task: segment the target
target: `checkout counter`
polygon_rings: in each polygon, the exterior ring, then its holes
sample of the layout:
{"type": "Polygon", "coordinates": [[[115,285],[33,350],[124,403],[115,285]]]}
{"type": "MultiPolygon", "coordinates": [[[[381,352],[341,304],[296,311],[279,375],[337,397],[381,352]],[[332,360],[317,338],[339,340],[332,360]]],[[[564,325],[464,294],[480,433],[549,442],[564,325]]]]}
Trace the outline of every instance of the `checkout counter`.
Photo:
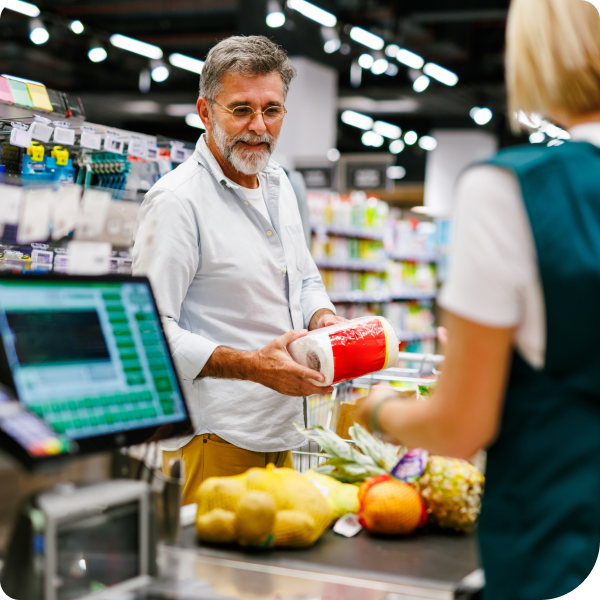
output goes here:
{"type": "Polygon", "coordinates": [[[85,455],[103,453],[105,467],[102,480],[82,486],[62,482],[23,499],[17,511],[12,513],[10,540],[3,546],[1,582],[4,593],[18,600],[120,600],[267,599],[395,600],[475,598],[484,584],[474,536],[423,531],[399,540],[374,537],[363,531],[354,538],[341,537],[329,529],[312,548],[256,550],[200,545],[196,540],[190,507],[179,508],[179,480],[152,473],[120,452],[119,448],[183,434],[190,429],[189,416],[161,326],[151,289],[145,278],[70,278],[51,276],[0,277],[0,421],[0,448],[34,473],[58,472],[66,465],[86,460],[85,455]]]}

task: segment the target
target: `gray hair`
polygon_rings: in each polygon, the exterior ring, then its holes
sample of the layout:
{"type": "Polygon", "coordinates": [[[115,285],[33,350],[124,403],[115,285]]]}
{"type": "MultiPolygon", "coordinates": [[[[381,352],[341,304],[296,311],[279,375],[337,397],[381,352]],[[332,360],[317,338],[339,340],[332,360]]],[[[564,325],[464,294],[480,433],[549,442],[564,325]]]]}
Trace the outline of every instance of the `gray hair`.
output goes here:
{"type": "Polygon", "coordinates": [[[296,70],[283,49],[264,36],[232,36],[220,42],[209,51],[201,73],[200,82],[200,96],[208,99],[212,103],[220,92],[222,79],[225,73],[233,73],[248,77],[267,75],[276,71],[281,77],[284,89],[284,98],[286,97],[292,80],[296,75],[296,70]]]}

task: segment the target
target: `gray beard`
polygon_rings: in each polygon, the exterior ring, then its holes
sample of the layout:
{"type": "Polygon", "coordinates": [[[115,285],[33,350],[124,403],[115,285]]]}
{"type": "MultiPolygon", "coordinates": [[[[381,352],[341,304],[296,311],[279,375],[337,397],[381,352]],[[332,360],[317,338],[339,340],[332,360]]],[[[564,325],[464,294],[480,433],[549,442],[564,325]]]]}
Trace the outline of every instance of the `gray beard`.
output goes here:
{"type": "Polygon", "coordinates": [[[230,163],[236,171],[246,175],[255,175],[265,169],[276,146],[278,138],[266,133],[260,136],[249,133],[242,133],[232,138],[221,128],[213,117],[212,122],[212,134],[216,144],[226,161],[230,163]],[[244,142],[263,142],[267,144],[267,148],[263,151],[259,152],[246,150],[237,143],[241,141],[244,142]]]}

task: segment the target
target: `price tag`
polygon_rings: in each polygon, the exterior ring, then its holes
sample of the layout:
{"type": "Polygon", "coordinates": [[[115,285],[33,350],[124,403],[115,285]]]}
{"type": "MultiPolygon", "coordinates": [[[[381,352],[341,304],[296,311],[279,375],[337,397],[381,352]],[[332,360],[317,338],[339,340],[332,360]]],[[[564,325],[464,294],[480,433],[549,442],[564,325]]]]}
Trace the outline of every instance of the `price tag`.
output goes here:
{"type": "Polygon", "coordinates": [[[146,141],[143,139],[136,136],[132,136],[128,146],[128,154],[135,157],[141,158],[145,158],[146,150],[146,141]]]}
{"type": "Polygon", "coordinates": [[[18,223],[20,209],[23,193],[23,188],[19,186],[0,185],[0,223],[10,224],[13,225],[18,223]]]}
{"type": "Polygon", "coordinates": [[[72,185],[63,188],[56,194],[53,213],[53,217],[52,240],[58,240],[66,236],[75,229],[78,220],[82,188],[78,185],[72,185]]]}
{"type": "Polygon", "coordinates": [[[184,162],[187,158],[186,149],[182,147],[172,147],[171,152],[171,160],[174,162],[180,163],[184,162]]]}
{"type": "Polygon", "coordinates": [[[101,236],[104,230],[107,216],[111,199],[111,193],[97,190],[92,190],[88,189],[84,193],[79,217],[75,231],[74,237],[79,240],[95,238],[101,236]]]}
{"type": "Polygon", "coordinates": [[[357,514],[349,513],[337,521],[333,528],[334,532],[345,537],[352,537],[358,534],[363,528],[359,521],[357,514]]]}
{"type": "Polygon", "coordinates": [[[14,146],[25,148],[30,148],[32,141],[32,133],[26,125],[25,125],[23,129],[23,124],[18,123],[13,123],[13,125],[10,136],[10,144],[14,146]]]}
{"type": "Polygon", "coordinates": [[[107,134],[104,140],[104,150],[110,152],[119,154],[123,154],[124,146],[125,142],[122,140],[107,133],[107,134]]]}
{"type": "Polygon", "coordinates": [[[51,205],[53,198],[53,191],[48,189],[26,191],[24,194],[17,232],[17,243],[27,243],[44,240],[48,239],[50,223],[51,205]]]}
{"type": "Polygon", "coordinates": [[[46,124],[39,122],[34,122],[31,127],[31,132],[32,138],[41,142],[49,142],[51,138],[54,131],[52,127],[46,124]]]}
{"type": "Polygon", "coordinates": [[[147,142],[145,154],[144,159],[151,161],[158,161],[159,155],[159,150],[155,142],[147,142]]]}
{"type": "Polygon", "coordinates": [[[55,128],[53,137],[53,141],[60,144],[67,145],[74,145],[75,141],[75,131],[70,128],[70,123],[57,121],[55,124],[55,128]]]}
{"type": "Polygon", "coordinates": [[[100,135],[96,133],[96,129],[92,127],[88,126],[81,126],[80,146],[82,147],[94,150],[100,150],[102,142],[100,135]]]}
{"type": "Polygon", "coordinates": [[[104,242],[92,242],[72,241],[68,243],[69,259],[67,265],[67,269],[70,274],[87,275],[99,275],[109,272],[110,268],[111,244],[104,242]]]}

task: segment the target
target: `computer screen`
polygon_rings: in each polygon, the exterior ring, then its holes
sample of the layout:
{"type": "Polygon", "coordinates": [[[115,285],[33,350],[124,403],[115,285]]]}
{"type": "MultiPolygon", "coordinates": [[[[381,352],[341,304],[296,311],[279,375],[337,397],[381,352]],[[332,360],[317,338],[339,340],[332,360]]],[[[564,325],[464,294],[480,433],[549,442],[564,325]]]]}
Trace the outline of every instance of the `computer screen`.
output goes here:
{"type": "Polygon", "coordinates": [[[115,435],[170,424],[189,424],[188,414],[161,327],[149,284],[145,278],[73,278],[53,275],[0,277],[0,335],[4,352],[5,373],[0,374],[6,384],[13,387],[20,402],[30,411],[51,427],[53,431],[85,448],[87,441],[109,435],[117,445],[125,445],[126,438],[115,435]]]}

